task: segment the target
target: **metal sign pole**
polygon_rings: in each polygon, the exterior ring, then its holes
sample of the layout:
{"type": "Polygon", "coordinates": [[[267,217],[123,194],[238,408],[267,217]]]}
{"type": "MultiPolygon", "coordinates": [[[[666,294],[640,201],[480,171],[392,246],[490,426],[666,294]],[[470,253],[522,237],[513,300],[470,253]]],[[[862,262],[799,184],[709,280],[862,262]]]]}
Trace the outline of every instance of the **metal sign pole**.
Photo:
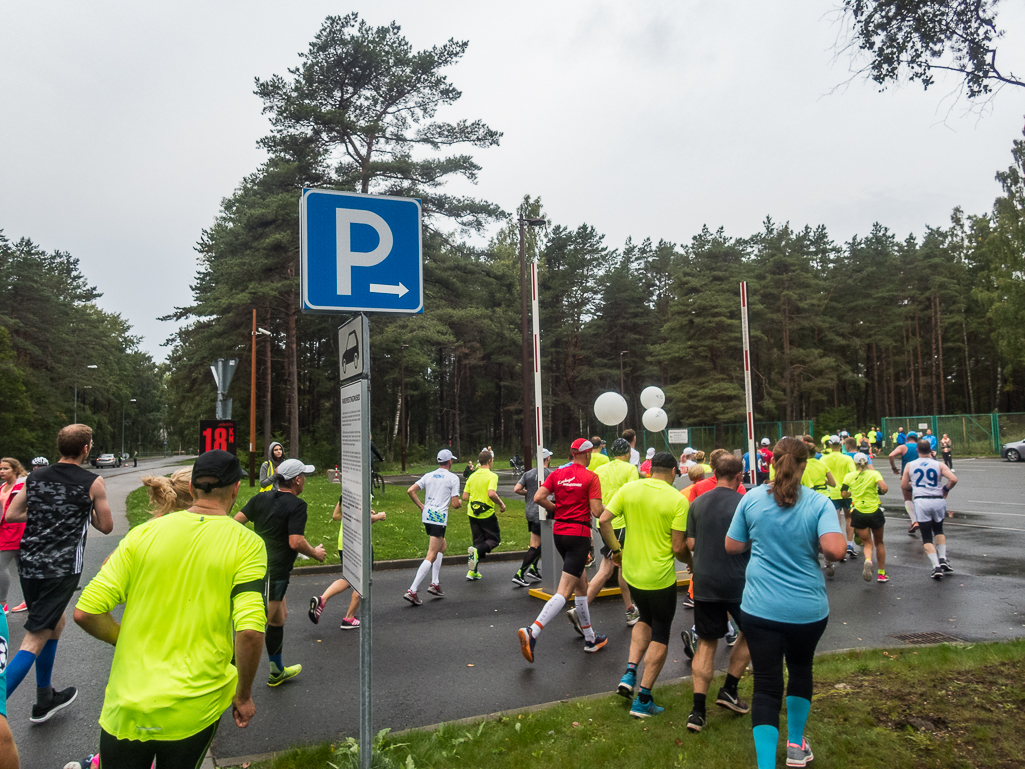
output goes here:
{"type": "Polygon", "coordinates": [[[360,658],[360,769],[371,769],[373,749],[372,696],[372,569],[373,559],[370,496],[371,492],[370,409],[369,334],[367,317],[361,313],[365,329],[363,354],[368,363],[363,392],[362,413],[363,498],[362,541],[363,592],[361,597],[360,658]]]}
{"type": "Polygon", "coordinates": [[[740,283],[743,348],[746,407],[746,418],[748,445],[748,455],[751,483],[757,487],[757,466],[758,462],[755,452],[755,440],[753,414],[753,399],[751,379],[750,356],[750,344],[748,314],[748,286],[746,281],[740,283]]]}

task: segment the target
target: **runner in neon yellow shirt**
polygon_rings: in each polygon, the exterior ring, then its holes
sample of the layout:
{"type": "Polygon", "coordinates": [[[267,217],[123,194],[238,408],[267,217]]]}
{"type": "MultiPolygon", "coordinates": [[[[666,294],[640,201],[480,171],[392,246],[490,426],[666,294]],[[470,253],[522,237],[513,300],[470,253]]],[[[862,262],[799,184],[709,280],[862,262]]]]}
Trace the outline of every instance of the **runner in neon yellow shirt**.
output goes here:
{"type": "Polygon", "coordinates": [[[505,512],[506,506],[497,493],[498,477],[492,470],[494,455],[488,448],[479,453],[478,467],[466,482],[463,490],[462,501],[468,504],[467,512],[474,544],[468,548],[468,571],[465,579],[473,581],[483,578],[478,569],[479,561],[485,558],[487,554],[499,546],[501,539],[500,527],[495,511],[496,506],[505,512]]]}
{"type": "Polygon", "coordinates": [[[81,595],[73,618],[88,634],[116,646],[101,714],[100,749],[105,766],[146,765],[159,754],[172,755],[184,765],[198,765],[214,736],[221,713],[231,704],[237,726],[246,727],[256,711],[250,690],[261,657],[266,615],[262,596],[267,572],[267,553],[261,537],[227,517],[237,497],[242,470],[236,457],[219,449],[202,454],[195,462],[191,484],[195,503],[187,510],[158,518],[131,530],[81,595]],[[110,611],[122,602],[126,606],[121,624],[112,618],[110,611]],[[148,757],[138,757],[140,742],[148,749],[148,757]]]}
{"type": "Polygon", "coordinates": [[[669,452],[659,452],[652,458],[652,477],[626,484],[614,495],[599,519],[603,540],[612,553],[611,560],[620,564],[641,618],[633,628],[627,669],[618,686],[619,693],[632,699],[630,715],[643,718],[662,713],[665,709],[655,703],[650,692],[666,660],[670,630],[677,606],[675,558],[690,560],[685,537],[688,511],[687,499],[672,486],[678,471],[677,459],[669,452]],[[622,547],[615,536],[611,521],[618,515],[622,516],[629,535],[622,547]],[[636,694],[637,667],[644,658],[643,676],[636,694]]]}
{"type": "MultiPolygon", "coordinates": [[[[842,479],[855,469],[854,463],[851,457],[844,453],[840,436],[834,435],[830,437],[830,451],[824,454],[821,461],[826,464],[835,479],[842,479]]],[[[853,539],[854,531],[850,524],[851,506],[850,499],[842,498],[840,487],[829,488],[829,495],[837,512],[839,521],[845,532],[848,544],[848,553],[841,562],[846,561],[848,557],[856,556],[853,539]]],[[[827,559],[825,569],[826,575],[830,577],[834,576],[834,564],[827,559]]]]}
{"type": "Polygon", "coordinates": [[[856,469],[845,477],[842,484],[842,493],[844,497],[853,499],[853,508],[851,518],[853,527],[862,541],[865,560],[862,574],[864,581],[871,582],[873,570],[873,548],[875,552],[875,564],[878,568],[876,579],[878,583],[885,583],[889,581],[885,571],[885,548],[883,537],[885,519],[878,495],[887,493],[888,488],[880,473],[871,467],[867,456],[859,452],[853,457],[856,469]]]}

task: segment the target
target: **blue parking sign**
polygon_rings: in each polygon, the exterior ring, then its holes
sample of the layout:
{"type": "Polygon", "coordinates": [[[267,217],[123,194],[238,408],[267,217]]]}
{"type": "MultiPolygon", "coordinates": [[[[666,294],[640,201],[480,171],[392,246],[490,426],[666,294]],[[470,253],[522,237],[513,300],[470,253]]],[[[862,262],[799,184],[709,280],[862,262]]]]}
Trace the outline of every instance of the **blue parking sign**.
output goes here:
{"type": "Polygon", "coordinates": [[[415,314],[423,312],[423,287],[420,201],[415,199],[372,195],[329,190],[304,189],[300,202],[301,253],[300,257],[302,308],[306,313],[370,313],[415,314]]]}

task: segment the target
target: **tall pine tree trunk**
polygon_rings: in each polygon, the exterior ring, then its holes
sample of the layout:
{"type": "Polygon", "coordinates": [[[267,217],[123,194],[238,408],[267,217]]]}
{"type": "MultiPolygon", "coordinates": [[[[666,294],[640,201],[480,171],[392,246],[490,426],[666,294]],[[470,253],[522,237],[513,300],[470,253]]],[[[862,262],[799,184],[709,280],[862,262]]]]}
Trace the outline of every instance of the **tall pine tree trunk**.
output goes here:
{"type": "Polygon", "coordinates": [[[871,355],[873,375],[873,392],[876,412],[875,419],[878,420],[882,418],[883,414],[883,409],[880,390],[879,367],[879,357],[876,342],[871,343],[871,355]]]}
{"type": "Polygon", "coordinates": [[[945,396],[945,371],[943,361],[943,350],[942,327],[940,301],[938,293],[936,299],[936,323],[937,333],[938,351],[940,394],[941,411],[946,415],[947,411],[945,396]]]}
{"type": "MultiPolygon", "coordinates": [[[[264,345],[264,371],[265,375],[264,392],[263,430],[264,450],[266,452],[271,441],[272,423],[272,384],[273,380],[272,373],[272,346],[271,335],[263,335],[264,345]]],[[[268,309],[266,315],[266,323],[269,330],[271,323],[271,310],[268,309]]]]}
{"type": "Polygon", "coordinates": [[[964,350],[964,355],[967,401],[969,413],[975,413],[975,405],[971,377],[971,373],[967,335],[966,324],[964,314],[962,314],[962,323],[964,350]]]}
{"type": "Polygon", "coordinates": [[[919,386],[918,401],[922,406],[924,411],[924,403],[925,399],[923,385],[924,366],[922,356],[922,347],[919,317],[919,313],[916,306],[915,313],[915,346],[917,350],[918,364],[918,382],[919,386]]]}
{"type": "Polygon", "coordinates": [[[931,309],[932,319],[932,326],[931,341],[932,347],[931,370],[932,408],[932,413],[935,414],[939,413],[939,384],[938,379],[942,372],[937,373],[938,354],[937,345],[938,330],[937,325],[937,320],[936,297],[933,297],[931,309]]]}
{"type": "Polygon", "coordinates": [[[289,457],[299,457],[298,371],[297,360],[296,296],[295,291],[289,291],[286,295],[286,337],[285,352],[286,374],[286,419],[288,427],[289,457]]]}

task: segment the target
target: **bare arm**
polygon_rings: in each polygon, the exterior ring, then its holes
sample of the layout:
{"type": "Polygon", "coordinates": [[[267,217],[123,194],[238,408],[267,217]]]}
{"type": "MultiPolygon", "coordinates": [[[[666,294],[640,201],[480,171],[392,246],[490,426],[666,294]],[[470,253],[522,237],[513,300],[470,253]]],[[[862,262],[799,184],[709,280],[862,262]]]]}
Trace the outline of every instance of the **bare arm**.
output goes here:
{"type": "Polygon", "coordinates": [[[251,687],[257,671],[263,650],[264,633],[254,630],[242,630],[235,633],[235,662],[238,672],[236,690],[232,704],[233,715],[239,728],[246,728],[255,713],[255,705],[252,699],[251,687]]]}
{"type": "Polygon", "coordinates": [[[820,548],[828,560],[835,561],[839,561],[846,556],[847,543],[842,534],[834,532],[830,532],[822,535],[819,539],[820,548]]]}
{"type": "Polygon", "coordinates": [[[417,492],[419,491],[419,487],[416,482],[407,489],[407,494],[417,507],[422,511],[424,506],[419,499],[417,492]]]}
{"type": "Polygon", "coordinates": [[[687,537],[686,542],[687,546],[690,551],[693,552],[695,546],[696,540],[692,537],[687,537]]]}
{"type": "Polygon", "coordinates": [[[526,496],[527,492],[526,488],[521,483],[517,482],[514,487],[513,491],[518,495],[522,496],[526,496]]]}
{"type": "Polygon", "coordinates": [[[377,512],[371,511],[371,522],[372,524],[382,520],[385,520],[387,516],[387,512],[377,512]]]}
{"type": "Polygon", "coordinates": [[[827,471],[826,482],[828,486],[832,487],[836,487],[837,483],[834,477],[830,471],[827,471]]]}
{"type": "Polygon", "coordinates": [[[687,564],[690,566],[692,562],[692,555],[685,532],[672,530],[672,546],[674,555],[676,559],[687,564]]]}
{"type": "Polygon", "coordinates": [[[97,477],[90,487],[90,497],[93,503],[91,522],[94,528],[105,534],[109,534],[113,530],[114,524],[103,477],[97,477]]]}
{"type": "Polygon", "coordinates": [[[884,495],[888,492],[888,486],[885,481],[881,479],[877,482],[878,491],[879,489],[879,494],[884,495]]]}
{"type": "Polygon", "coordinates": [[[738,555],[748,550],[750,546],[750,542],[743,542],[735,540],[727,536],[725,539],[725,546],[726,552],[730,555],[738,555]]]}
{"type": "Polygon", "coordinates": [[[116,645],[121,627],[119,623],[114,620],[110,612],[99,614],[91,614],[77,608],[74,611],[74,621],[86,632],[95,638],[111,645],[116,645]]]}
{"type": "Polygon", "coordinates": [[[901,477],[900,485],[902,490],[909,492],[913,491],[912,490],[912,486],[910,478],[910,473],[908,468],[905,468],[901,477]]]}
{"type": "Polygon", "coordinates": [[[462,502],[460,496],[452,496],[450,500],[450,507],[453,509],[457,509],[461,508],[462,502]]]}
{"type": "Polygon", "coordinates": [[[6,522],[17,523],[27,521],[27,495],[23,492],[14,496],[10,503],[5,518],[6,522]]]}
{"type": "Polygon", "coordinates": [[[599,518],[602,516],[604,509],[601,499],[589,499],[589,504],[590,512],[593,518],[599,518]]]}
{"type": "Polygon", "coordinates": [[[340,502],[337,502],[332,512],[332,520],[341,520],[342,516],[341,513],[341,509],[340,502]]]}
{"type": "Polygon", "coordinates": [[[945,465],[941,465],[941,475],[949,481],[944,488],[944,496],[945,498],[951,489],[957,484],[958,480],[952,470],[945,465]]]}
{"type": "Polygon", "coordinates": [[[319,545],[315,548],[311,546],[303,535],[294,535],[289,535],[289,544],[290,548],[315,559],[320,562],[324,561],[326,556],[326,552],[323,545],[319,545]]]}
{"type": "Polygon", "coordinates": [[[899,476],[900,472],[895,465],[894,460],[903,456],[906,451],[906,446],[900,445],[895,448],[888,456],[889,463],[892,471],[899,476]]]}
{"type": "Polygon", "coordinates": [[[620,544],[616,538],[611,523],[613,516],[612,512],[608,509],[604,509],[599,518],[599,531],[606,546],[611,552],[611,557],[614,563],[621,566],[622,554],[620,544]]]}
{"type": "Polygon", "coordinates": [[[490,489],[488,493],[489,498],[497,504],[500,508],[502,512],[506,512],[506,506],[503,500],[499,496],[496,490],[490,489]]]}
{"type": "Polygon", "coordinates": [[[540,486],[534,496],[534,502],[551,514],[555,512],[555,505],[553,501],[549,500],[548,495],[552,492],[544,486],[540,486]]]}
{"type": "Polygon", "coordinates": [[[244,513],[240,511],[233,516],[234,520],[240,523],[240,524],[244,524],[248,522],[248,518],[244,513]]]}
{"type": "Polygon", "coordinates": [[[0,717],[0,769],[18,769],[20,764],[18,752],[6,718],[0,717]]]}

